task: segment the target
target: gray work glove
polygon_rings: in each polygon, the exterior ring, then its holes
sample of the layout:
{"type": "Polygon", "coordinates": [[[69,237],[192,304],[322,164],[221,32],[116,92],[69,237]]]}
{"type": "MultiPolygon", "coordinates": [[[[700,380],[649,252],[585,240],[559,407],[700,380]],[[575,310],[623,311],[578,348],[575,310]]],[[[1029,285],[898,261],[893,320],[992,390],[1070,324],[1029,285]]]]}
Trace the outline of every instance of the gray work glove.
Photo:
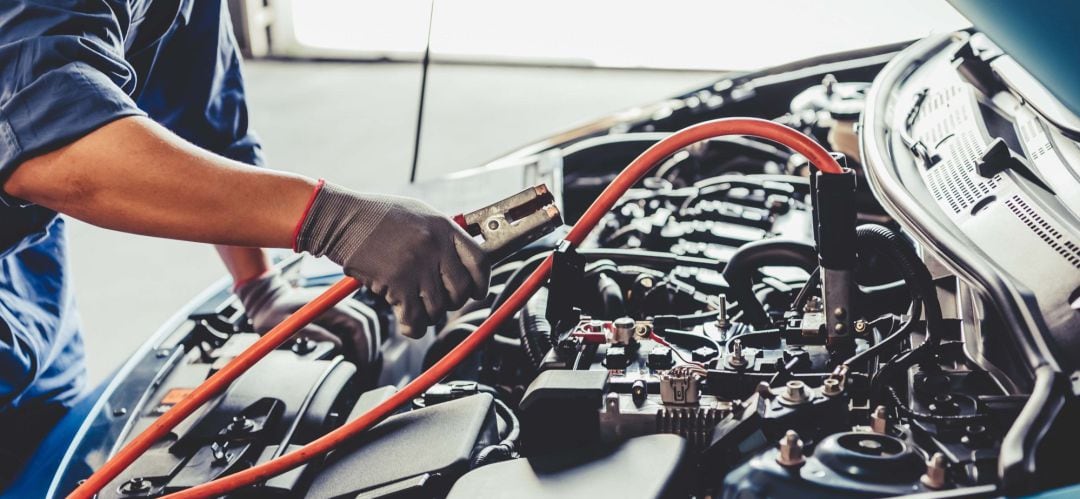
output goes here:
{"type": "Polygon", "coordinates": [[[482,299],[487,291],[490,269],[484,252],[476,241],[448,218],[428,205],[414,199],[392,196],[363,194],[327,183],[317,193],[298,233],[295,249],[319,256],[325,255],[343,267],[346,274],[363,282],[375,293],[385,298],[396,314],[402,335],[418,338],[447,311],[459,309],[470,297],[482,299]]]}
{"type": "MultiPolygon", "coordinates": [[[[301,307],[315,298],[321,290],[297,288],[285,279],[278,270],[274,270],[264,275],[242,283],[234,290],[244,307],[246,314],[251,321],[256,332],[263,335],[301,307]]],[[[353,352],[356,362],[369,364],[377,360],[379,343],[373,326],[375,319],[367,315],[360,304],[351,299],[345,299],[321,315],[296,335],[318,341],[330,341],[353,352]]]]}

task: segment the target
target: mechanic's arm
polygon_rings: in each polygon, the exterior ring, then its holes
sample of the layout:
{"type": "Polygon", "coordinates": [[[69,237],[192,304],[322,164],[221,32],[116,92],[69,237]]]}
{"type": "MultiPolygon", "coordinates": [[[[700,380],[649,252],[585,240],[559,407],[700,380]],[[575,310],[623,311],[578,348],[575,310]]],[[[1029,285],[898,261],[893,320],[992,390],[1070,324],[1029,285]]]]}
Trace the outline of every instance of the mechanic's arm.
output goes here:
{"type": "Polygon", "coordinates": [[[363,194],[331,184],[323,185],[302,176],[252,167],[217,156],[189,144],[142,116],[115,120],[61,148],[23,161],[9,176],[3,186],[7,194],[38,204],[100,226],[145,235],[246,247],[288,247],[326,257],[342,265],[347,274],[361,280],[394,307],[404,334],[418,336],[446,310],[460,307],[470,296],[481,297],[486,291],[489,270],[480,246],[444,215],[413,199],[363,194]]]}
{"type": "Polygon", "coordinates": [[[102,227],[139,234],[220,244],[261,247],[292,247],[294,230],[314,190],[316,181],[297,175],[252,167],[207,152],[184,141],[146,117],[127,117],[107,124],[69,145],[23,162],[7,179],[4,188],[8,194],[55,210],[102,227]]]}
{"type": "Polygon", "coordinates": [[[215,247],[226,268],[234,280],[234,289],[267,275],[272,269],[268,257],[261,248],[223,245],[216,245],[215,247]]]}

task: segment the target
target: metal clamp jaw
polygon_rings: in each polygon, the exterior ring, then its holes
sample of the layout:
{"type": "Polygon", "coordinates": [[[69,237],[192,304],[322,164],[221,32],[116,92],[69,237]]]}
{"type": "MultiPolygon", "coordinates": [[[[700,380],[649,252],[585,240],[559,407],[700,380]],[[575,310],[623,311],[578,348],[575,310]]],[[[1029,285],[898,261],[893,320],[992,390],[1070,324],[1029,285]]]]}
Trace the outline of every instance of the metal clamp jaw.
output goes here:
{"type": "Polygon", "coordinates": [[[857,263],[856,216],[855,204],[856,184],[856,173],[847,167],[843,155],[832,153],[845,168],[842,174],[823,174],[817,171],[812,177],[812,201],[814,213],[815,233],[820,265],[826,327],[826,344],[830,352],[838,358],[846,358],[854,354],[855,350],[852,321],[856,314],[852,310],[855,289],[854,272],[857,263]]]}
{"type": "Polygon", "coordinates": [[[555,204],[554,198],[546,185],[541,184],[494,203],[471,212],[455,216],[454,221],[464,229],[469,235],[482,237],[481,245],[492,262],[496,262],[531,242],[551,232],[563,223],[561,215],[555,204]]]}

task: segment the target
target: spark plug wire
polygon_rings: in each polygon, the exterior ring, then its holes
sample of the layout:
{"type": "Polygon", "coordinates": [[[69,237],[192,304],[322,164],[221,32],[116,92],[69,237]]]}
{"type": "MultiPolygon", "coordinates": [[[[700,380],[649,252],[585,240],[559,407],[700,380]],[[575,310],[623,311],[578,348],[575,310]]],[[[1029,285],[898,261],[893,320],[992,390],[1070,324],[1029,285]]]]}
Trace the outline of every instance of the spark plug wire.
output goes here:
{"type": "MultiPolygon", "coordinates": [[[[511,318],[545,282],[551,270],[552,258],[548,256],[491,316],[445,356],[382,403],[353,420],[298,449],[261,464],[167,496],[172,499],[217,497],[283,473],[321,456],[376,424],[441,380],[489,339],[503,322],[511,318]]],[[[360,283],[347,276],[282,322],[195,389],[190,395],[152,423],[69,495],[72,499],[90,499],[146,451],[192,413],[222,391],[255,363],[329,308],[359,289],[360,283]]],[[[604,190],[567,234],[565,240],[576,246],[580,244],[618,200],[656,166],[676,152],[700,141],[716,137],[738,135],[753,136],[773,141],[786,146],[805,157],[823,173],[838,174],[844,170],[826,150],[812,139],[794,129],[771,121],[754,118],[723,118],[693,125],[672,134],[654,144],[630,163],[604,190]]]]}

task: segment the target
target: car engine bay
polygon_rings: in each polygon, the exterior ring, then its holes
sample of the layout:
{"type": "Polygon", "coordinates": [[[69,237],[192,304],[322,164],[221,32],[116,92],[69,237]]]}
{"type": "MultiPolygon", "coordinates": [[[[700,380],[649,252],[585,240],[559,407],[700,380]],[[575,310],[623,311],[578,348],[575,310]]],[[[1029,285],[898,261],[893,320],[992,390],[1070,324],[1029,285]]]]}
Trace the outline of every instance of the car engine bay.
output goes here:
{"type": "MultiPolygon", "coordinates": [[[[551,255],[550,280],[477,351],[406,407],[325,457],[228,495],[234,497],[484,498],[601,497],[946,497],[1026,494],[1076,484],[1067,455],[1080,441],[1075,422],[1080,381],[1080,132],[1048,117],[1046,97],[1016,90],[1024,72],[979,32],[962,32],[902,45],[842,54],[722,79],[705,88],[584,127],[425,189],[428,195],[447,198],[466,190],[486,200],[544,181],[567,221],[572,223],[630,161],[670,133],[707,120],[737,116],[767,119],[802,132],[836,154],[846,173],[824,176],[804,156],[752,136],[703,140],[672,155],[624,195],[579,246],[565,243],[560,229],[495,264],[488,296],[450,314],[420,341],[399,336],[388,304],[363,289],[353,295],[379,343],[358,359],[355,348],[299,337],[271,353],[222,394],[152,447],[98,494],[103,498],[153,497],[179,492],[283,455],[364,414],[449,353],[484,322],[551,255]]],[[[49,490],[63,496],[132,438],[258,338],[228,287],[204,295],[150,341],[117,376],[71,444],[49,490]]],[[[325,288],[341,274],[294,257],[278,264],[303,287],[325,288]]]]}

